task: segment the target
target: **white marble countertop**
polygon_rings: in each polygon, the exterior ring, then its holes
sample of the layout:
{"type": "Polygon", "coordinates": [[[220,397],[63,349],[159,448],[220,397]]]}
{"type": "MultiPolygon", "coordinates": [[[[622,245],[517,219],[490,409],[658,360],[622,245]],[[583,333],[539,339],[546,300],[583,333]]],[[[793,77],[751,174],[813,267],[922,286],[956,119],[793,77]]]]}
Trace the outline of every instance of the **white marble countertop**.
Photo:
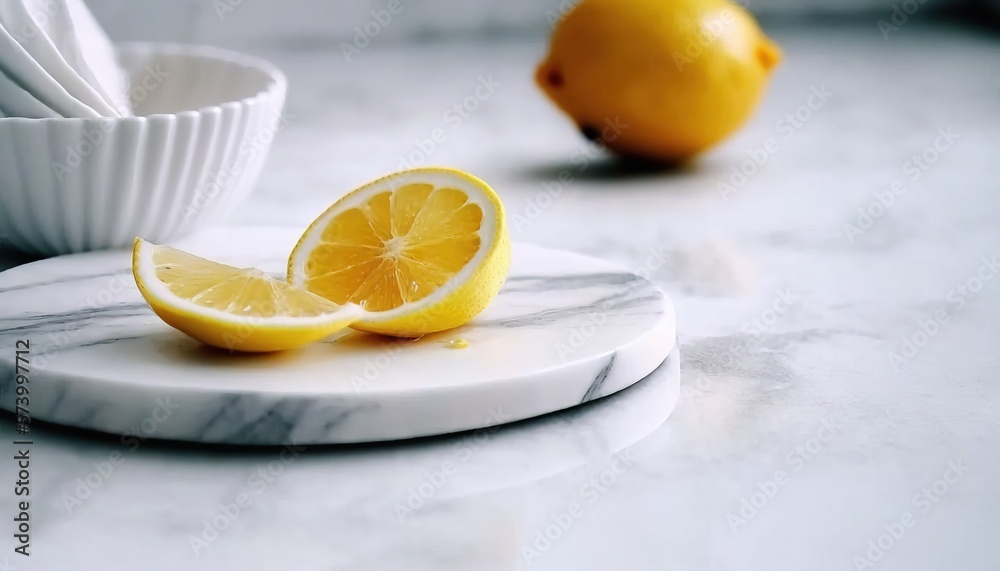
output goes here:
{"type": "MultiPolygon", "coordinates": [[[[914,571],[1000,570],[1000,268],[1000,193],[996,150],[1000,147],[1000,41],[973,33],[923,28],[912,22],[884,40],[874,21],[853,26],[772,32],[788,56],[760,113],[744,131],[694,166],[674,173],[623,173],[591,150],[530,84],[532,67],[544,49],[539,42],[368,47],[347,65],[336,46],[305,46],[262,52],[288,71],[292,87],[286,122],[256,193],[232,221],[243,224],[304,224],[342,192],[396,167],[438,128],[445,135],[426,161],[469,169],[493,184],[508,206],[515,239],[585,253],[647,272],[672,295],[680,323],[682,395],[676,410],[665,422],[641,391],[622,395],[634,410],[588,409],[566,417],[500,429],[473,447],[462,436],[407,444],[309,450],[272,478],[257,472],[279,459],[274,450],[235,451],[134,443],[47,428],[35,431],[32,558],[2,553],[13,569],[100,569],[483,570],[840,570],[869,568],[914,571]],[[219,510],[249,489],[253,500],[204,549],[190,544],[219,510]],[[744,182],[731,180],[732,170],[772,137],[779,148],[744,182]],[[65,500],[112,458],[121,459],[78,506],[65,500]],[[465,118],[448,110],[474,94],[480,82],[497,84],[465,118]],[[434,491],[411,514],[398,510],[419,487],[434,491]],[[633,435],[618,453],[603,435],[617,427],[633,435]],[[899,180],[891,207],[875,207],[899,180]],[[439,485],[444,462],[459,464],[439,485]],[[873,212],[858,230],[859,207],[873,212]]],[[[15,510],[9,490],[0,501],[5,520],[15,510]]],[[[8,522],[0,546],[11,542],[8,522]]]]}

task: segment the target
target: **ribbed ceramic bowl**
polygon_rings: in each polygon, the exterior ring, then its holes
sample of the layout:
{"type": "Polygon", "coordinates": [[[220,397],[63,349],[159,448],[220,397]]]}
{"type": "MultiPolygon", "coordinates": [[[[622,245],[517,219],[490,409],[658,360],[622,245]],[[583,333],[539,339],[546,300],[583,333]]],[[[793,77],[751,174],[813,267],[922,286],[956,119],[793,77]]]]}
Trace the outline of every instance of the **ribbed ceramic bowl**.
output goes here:
{"type": "Polygon", "coordinates": [[[285,76],[271,64],[253,57],[215,48],[161,44],[127,44],[120,46],[119,58],[131,78],[130,96],[137,117],[109,119],[42,119],[0,118],[0,245],[48,255],[128,246],[136,235],[156,243],[179,237],[221,217],[246,197],[257,179],[276,133],[285,125],[282,112],[287,86],[285,76]]]}

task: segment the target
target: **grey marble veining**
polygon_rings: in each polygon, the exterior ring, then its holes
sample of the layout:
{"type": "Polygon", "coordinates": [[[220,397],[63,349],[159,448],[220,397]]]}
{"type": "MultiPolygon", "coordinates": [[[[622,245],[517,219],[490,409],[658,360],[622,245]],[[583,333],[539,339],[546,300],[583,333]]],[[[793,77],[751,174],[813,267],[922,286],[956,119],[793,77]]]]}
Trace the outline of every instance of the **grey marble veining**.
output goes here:
{"type": "MultiPolygon", "coordinates": [[[[464,327],[410,341],[348,331],[333,339],[297,351],[271,355],[244,355],[209,349],[165,325],[145,304],[130,277],[130,251],[98,252],[37,262],[0,274],[0,347],[12,347],[19,341],[30,344],[31,414],[37,420],[120,435],[133,433],[157,409],[170,418],[155,430],[157,439],[240,445],[326,444],[385,441],[443,434],[512,422],[560,410],[615,393],[649,375],[671,352],[676,337],[675,318],[669,299],[651,282],[592,258],[516,244],[508,284],[483,314],[464,327]],[[444,347],[451,339],[464,339],[468,346],[460,351],[444,347]]],[[[182,249],[238,267],[257,267],[272,273],[279,271],[302,231],[295,228],[247,227],[209,230],[177,244],[182,249]]],[[[13,412],[16,403],[14,354],[0,355],[0,407],[13,412]]]]}

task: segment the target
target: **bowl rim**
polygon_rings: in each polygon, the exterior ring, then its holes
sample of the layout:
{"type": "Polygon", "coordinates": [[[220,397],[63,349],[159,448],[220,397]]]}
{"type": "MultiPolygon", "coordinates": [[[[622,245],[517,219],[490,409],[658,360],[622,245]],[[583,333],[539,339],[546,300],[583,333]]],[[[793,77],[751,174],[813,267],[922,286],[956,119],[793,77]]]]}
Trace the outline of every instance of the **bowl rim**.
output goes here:
{"type": "Polygon", "coordinates": [[[269,79],[267,87],[250,96],[213,105],[170,113],[158,113],[144,116],[84,118],[76,117],[35,118],[15,117],[0,117],[0,125],[7,124],[39,123],[43,124],[62,123],[72,123],[129,122],[142,123],[152,120],[161,120],[186,115],[209,113],[221,113],[223,108],[235,106],[252,106],[267,100],[283,97],[288,85],[287,77],[277,66],[262,58],[236,51],[209,45],[162,42],[124,42],[115,44],[117,53],[184,55],[225,62],[263,72],[269,79]]]}

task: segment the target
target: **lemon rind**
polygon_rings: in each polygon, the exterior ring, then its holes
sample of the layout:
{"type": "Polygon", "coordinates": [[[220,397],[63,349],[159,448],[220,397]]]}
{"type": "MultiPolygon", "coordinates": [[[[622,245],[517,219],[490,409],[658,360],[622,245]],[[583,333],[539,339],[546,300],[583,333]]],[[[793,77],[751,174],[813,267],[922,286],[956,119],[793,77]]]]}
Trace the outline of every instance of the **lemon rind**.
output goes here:
{"type": "MultiPolygon", "coordinates": [[[[155,276],[155,265],[152,259],[153,252],[157,245],[136,237],[134,244],[132,258],[132,269],[138,278],[137,285],[143,292],[143,297],[151,297],[178,314],[193,319],[223,322],[239,326],[246,324],[252,319],[246,316],[230,313],[222,310],[201,306],[176,295],[162,282],[155,276]]],[[[310,317],[275,316],[269,317],[254,317],[258,322],[256,326],[263,324],[270,329],[298,330],[310,327],[320,326],[339,321],[354,321],[363,317],[366,313],[361,307],[354,304],[344,304],[336,311],[310,317]]]]}
{"type": "Polygon", "coordinates": [[[463,268],[437,290],[418,301],[405,303],[392,310],[373,312],[358,308],[362,313],[358,321],[370,324],[389,322],[433,306],[438,303],[471,279],[496,250],[503,246],[503,225],[497,222],[502,209],[499,198],[494,190],[484,180],[459,170],[442,167],[423,167],[393,173],[359,187],[337,201],[310,224],[294,247],[288,266],[288,282],[297,288],[306,289],[303,279],[304,273],[301,269],[308,254],[320,244],[322,233],[333,218],[347,210],[362,204],[379,192],[392,191],[411,183],[431,183],[437,188],[446,187],[456,188],[465,192],[471,202],[483,208],[482,224],[478,233],[482,241],[478,252],[463,268]]]}

